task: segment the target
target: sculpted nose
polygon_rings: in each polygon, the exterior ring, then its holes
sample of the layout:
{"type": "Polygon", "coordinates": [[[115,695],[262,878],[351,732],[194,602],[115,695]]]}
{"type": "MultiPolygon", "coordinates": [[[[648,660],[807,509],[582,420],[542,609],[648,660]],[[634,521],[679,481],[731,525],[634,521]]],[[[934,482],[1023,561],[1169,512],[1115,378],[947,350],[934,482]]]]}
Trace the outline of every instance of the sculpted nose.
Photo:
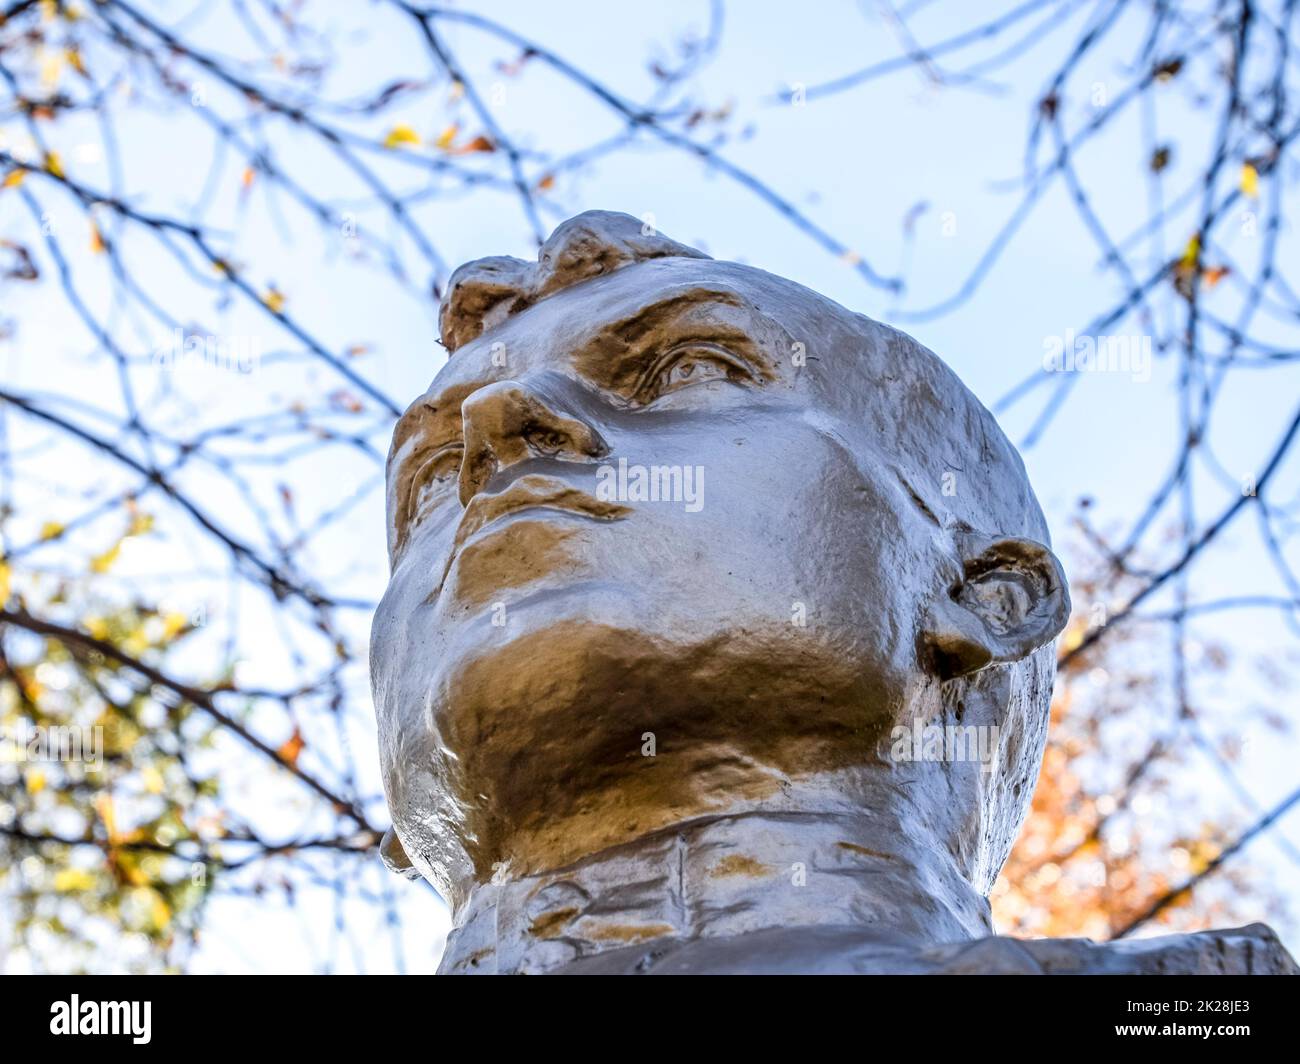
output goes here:
{"type": "Polygon", "coordinates": [[[583,461],[607,455],[608,447],[597,431],[580,420],[557,411],[559,404],[544,397],[543,392],[516,381],[501,381],[475,391],[461,406],[465,448],[459,478],[459,497],[463,506],[500,470],[535,457],[546,457],[569,461],[583,461]]]}

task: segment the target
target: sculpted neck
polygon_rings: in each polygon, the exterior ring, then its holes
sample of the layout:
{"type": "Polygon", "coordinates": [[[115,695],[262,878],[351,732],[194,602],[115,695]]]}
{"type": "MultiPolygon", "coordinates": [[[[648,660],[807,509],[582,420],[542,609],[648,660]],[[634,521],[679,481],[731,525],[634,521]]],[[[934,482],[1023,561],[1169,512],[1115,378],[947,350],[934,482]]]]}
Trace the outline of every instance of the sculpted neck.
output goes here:
{"type": "Polygon", "coordinates": [[[905,826],[907,819],[885,813],[764,811],[694,819],[595,855],[565,869],[510,881],[485,883],[474,890],[448,943],[440,973],[543,973],[582,957],[665,939],[727,938],[774,928],[851,927],[857,936],[878,934],[882,945],[923,947],[991,934],[988,902],[958,872],[950,855],[905,826]]]}

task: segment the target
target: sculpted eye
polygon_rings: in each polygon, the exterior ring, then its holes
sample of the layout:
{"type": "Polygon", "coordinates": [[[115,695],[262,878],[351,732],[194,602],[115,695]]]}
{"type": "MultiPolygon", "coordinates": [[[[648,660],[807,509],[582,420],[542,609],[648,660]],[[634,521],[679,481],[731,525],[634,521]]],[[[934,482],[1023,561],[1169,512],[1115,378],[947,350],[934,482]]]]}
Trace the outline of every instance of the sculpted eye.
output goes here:
{"type": "Polygon", "coordinates": [[[709,343],[693,343],[673,349],[660,359],[646,376],[636,395],[637,401],[643,404],[650,403],[664,395],[695,385],[720,380],[738,381],[751,378],[748,369],[724,348],[709,343]]]}

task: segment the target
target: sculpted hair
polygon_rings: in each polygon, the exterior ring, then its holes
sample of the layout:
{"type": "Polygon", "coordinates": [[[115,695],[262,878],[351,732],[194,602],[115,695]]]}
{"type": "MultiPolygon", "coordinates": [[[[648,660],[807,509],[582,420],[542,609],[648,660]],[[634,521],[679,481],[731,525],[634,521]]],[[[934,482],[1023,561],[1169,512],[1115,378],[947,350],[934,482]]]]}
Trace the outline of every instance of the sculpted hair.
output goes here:
{"type": "Polygon", "coordinates": [[[495,256],[469,262],[454,271],[440,308],[439,322],[442,343],[450,353],[554,292],[630,264],[663,257],[710,258],[704,253],[671,240],[628,214],[592,210],[562,223],[540,249],[536,263],[507,256],[495,256]]]}

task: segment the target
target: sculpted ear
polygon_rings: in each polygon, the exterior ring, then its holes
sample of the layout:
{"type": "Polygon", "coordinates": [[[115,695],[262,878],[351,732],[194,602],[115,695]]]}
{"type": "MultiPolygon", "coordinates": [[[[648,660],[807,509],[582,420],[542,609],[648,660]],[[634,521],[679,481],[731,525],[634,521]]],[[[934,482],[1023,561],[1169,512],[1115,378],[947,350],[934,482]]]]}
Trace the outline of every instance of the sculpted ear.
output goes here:
{"type": "Polygon", "coordinates": [[[961,538],[964,574],[960,583],[938,599],[928,613],[921,637],[940,680],[947,680],[978,671],[989,664],[1020,661],[1060,634],[1070,614],[1070,598],[1062,567],[1049,548],[1029,539],[968,536],[961,538]]]}

